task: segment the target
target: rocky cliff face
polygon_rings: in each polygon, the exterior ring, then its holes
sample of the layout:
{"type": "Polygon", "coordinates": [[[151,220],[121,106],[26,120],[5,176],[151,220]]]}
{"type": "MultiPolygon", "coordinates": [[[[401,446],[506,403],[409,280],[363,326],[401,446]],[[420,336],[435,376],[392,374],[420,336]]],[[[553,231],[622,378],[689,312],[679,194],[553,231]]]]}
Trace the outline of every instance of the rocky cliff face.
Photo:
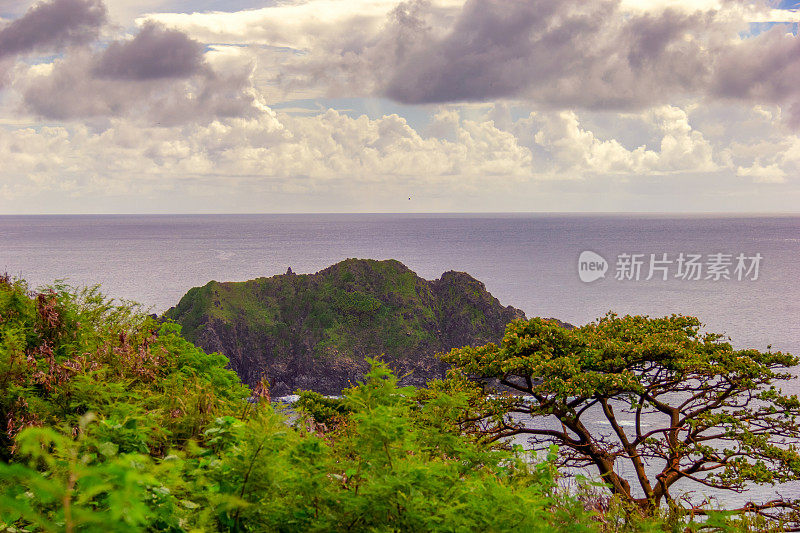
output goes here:
{"type": "Polygon", "coordinates": [[[349,259],[314,274],[304,275],[287,274],[243,282],[220,283],[213,281],[202,287],[193,288],[164,316],[182,325],[185,337],[208,351],[218,351],[229,357],[231,366],[249,386],[266,376],[275,395],[287,394],[298,389],[307,389],[333,395],[360,379],[368,367],[364,359],[381,355],[399,375],[406,375],[403,383],[419,385],[443,375],[445,366],[434,354],[467,345],[478,345],[500,341],[506,324],[516,318],[524,318],[524,313],[512,307],[504,307],[487,291],[482,283],[465,273],[448,271],[435,281],[426,281],[397,261],[382,261],[349,259]]]}

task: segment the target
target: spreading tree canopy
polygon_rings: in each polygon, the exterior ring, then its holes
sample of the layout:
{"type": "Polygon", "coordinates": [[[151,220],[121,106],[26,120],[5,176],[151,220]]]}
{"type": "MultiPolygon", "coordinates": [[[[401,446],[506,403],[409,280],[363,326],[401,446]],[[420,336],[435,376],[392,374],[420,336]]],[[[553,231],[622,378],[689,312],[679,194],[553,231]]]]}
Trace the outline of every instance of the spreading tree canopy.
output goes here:
{"type": "MultiPolygon", "coordinates": [[[[798,451],[800,403],[796,395],[785,395],[778,386],[793,379],[791,368],[799,363],[795,356],[779,352],[735,349],[719,334],[705,333],[697,318],[675,315],[663,318],[610,315],[572,331],[542,318],[510,323],[500,346],[469,347],[453,350],[443,358],[454,366],[451,378],[481,382],[485,392],[499,391],[507,393],[488,397],[470,421],[491,441],[525,434],[535,446],[559,445],[562,464],[569,467],[594,467],[614,494],[651,511],[663,504],[689,506],[694,514],[708,512],[707,505],[682,499],[683,490],[744,492],[754,484],[777,484],[800,480],[800,455],[798,451]]],[[[798,522],[798,503],[780,497],[768,502],[750,502],[734,511],[798,522]]]]}

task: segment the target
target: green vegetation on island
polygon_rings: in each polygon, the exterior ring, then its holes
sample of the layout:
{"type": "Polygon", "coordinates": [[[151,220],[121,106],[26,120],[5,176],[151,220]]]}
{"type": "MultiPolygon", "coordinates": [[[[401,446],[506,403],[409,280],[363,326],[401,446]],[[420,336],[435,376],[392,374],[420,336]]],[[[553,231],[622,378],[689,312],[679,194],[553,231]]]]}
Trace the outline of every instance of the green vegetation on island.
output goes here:
{"type": "Polygon", "coordinates": [[[427,281],[397,261],[347,259],[315,274],[288,274],[242,282],[213,282],[192,289],[164,316],[182,325],[185,337],[204,349],[225,354],[244,382],[252,386],[264,377],[270,382],[276,395],[289,394],[300,388],[335,395],[358,380],[370,369],[365,358],[379,356],[408,384],[423,385],[431,379],[443,377],[446,366],[434,355],[458,347],[499,341],[508,322],[525,316],[520,310],[503,306],[487,291],[482,283],[465,273],[446,272],[436,281],[427,281]]]}

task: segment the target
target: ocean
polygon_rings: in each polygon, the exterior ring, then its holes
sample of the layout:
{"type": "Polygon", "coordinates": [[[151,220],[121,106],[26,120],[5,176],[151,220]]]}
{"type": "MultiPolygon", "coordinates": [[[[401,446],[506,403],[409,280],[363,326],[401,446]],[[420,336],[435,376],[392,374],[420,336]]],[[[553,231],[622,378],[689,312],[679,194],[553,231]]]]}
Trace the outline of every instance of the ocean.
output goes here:
{"type": "Polygon", "coordinates": [[[0,216],[0,269],[27,279],[32,287],[63,279],[74,285],[99,285],[111,297],[136,301],[157,314],[176,304],[187,289],[213,281],[237,281],[284,273],[289,266],[296,273],[313,273],[346,258],[397,259],[426,279],[436,279],[446,270],[466,271],[481,281],[501,303],[522,309],[529,316],[555,317],[580,326],[609,312],[662,316],[674,313],[698,316],[710,331],[727,334],[735,346],[800,352],[800,216],[700,216],[492,214],[471,215],[364,214],[304,215],[272,215],[0,216]],[[587,250],[606,260],[606,276],[586,283],[579,276],[579,257],[587,250]],[[687,279],[678,276],[681,253],[685,261],[695,255],[702,268],[687,279]],[[638,276],[624,265],[638,265],[638,276]],[[719,275],[708,276],[714,262],[719,275]],[[746,269],[736,270],[741,255],[746,269]],[[757,269],[751,268],[759,254],[757,269]]]}
{"type": "MultiPolygon", "coordinates": [[[[736,347],[781,350],[800,354],[800,268],[800,216],[694,216],[501,214],[461,215],[375,214],[329,215],[0,216],[0,269],[27,280],[33,288],[61,279],[78,286],[99,284],[110,297],[137,301],[156,314],[176,304],[188,289],[211,281],[237,281],[284,273],[290,266],[295,273],[313,273],[346,258],[397,259],[426,279],[435,279],[448,270],[465,271],[482,281],[499,302],[522,309],[529,316],[555,317],[580,326],[609,312],[662,316],[674,313],[698,316],[710,331],[727,334],[736,347]]],[[[725,502],[738,505],[744,498],[769,499],[776,489],[763,487],[742,496],[716,494],[725,502]]],[[[780,486],[781,494],[800,498],[800,483],[780,486]]]]}

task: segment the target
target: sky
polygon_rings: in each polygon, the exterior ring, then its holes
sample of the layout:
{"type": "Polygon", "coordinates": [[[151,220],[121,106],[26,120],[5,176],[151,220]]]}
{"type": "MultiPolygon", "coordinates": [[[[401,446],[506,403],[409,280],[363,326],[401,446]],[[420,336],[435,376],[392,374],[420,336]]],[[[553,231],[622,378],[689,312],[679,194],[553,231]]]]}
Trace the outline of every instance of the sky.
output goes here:
{"type": "Polygon", "coordinates": [[[796,1],[743,0],[157,0],[0,0],[0,214],[120,213],[441,212],[698,212],[799,213],[800,209],[800,7],[796,1]]]}

